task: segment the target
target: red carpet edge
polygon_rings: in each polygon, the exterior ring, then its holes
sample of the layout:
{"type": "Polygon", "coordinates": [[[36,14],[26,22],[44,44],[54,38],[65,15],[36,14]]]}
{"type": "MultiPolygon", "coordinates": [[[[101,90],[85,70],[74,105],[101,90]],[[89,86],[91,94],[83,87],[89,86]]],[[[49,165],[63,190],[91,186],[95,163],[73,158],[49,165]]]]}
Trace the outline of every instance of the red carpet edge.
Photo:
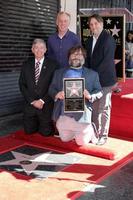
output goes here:
{"type": "Polygon", "coordinates": [[[22,130],[20,131],[15,132],[17,133],[12,134],[12,137],[16,139],[25,140],[23,141],[31,142],[35,144],[44,144],[52,148],[53,147],[57,148],[61,150],[68,151],[72,151],[85,154],[90,155],[107,159],[112,160],[113,160],[117,157],[117,153],[113,150],[103,147],[98,146],[91,144],[90,144],[86,146],[77,146],[74,141],[68,142],[65,143],[60,140],[60,138],[52,137],[54,136],[48,137],[44,137],[37,133],[32,135],[26,135],[22,130]]]}

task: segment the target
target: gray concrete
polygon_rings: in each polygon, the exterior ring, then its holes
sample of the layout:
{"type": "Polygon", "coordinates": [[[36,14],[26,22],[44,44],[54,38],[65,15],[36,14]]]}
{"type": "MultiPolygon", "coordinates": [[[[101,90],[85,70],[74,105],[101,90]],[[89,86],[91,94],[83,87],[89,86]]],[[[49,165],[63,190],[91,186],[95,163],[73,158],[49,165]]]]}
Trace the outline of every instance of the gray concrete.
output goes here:
{"type": "Polygon", "coordinates": [[[13,132],[24,128],[23,127],[22,113],[16,113],[18,114],[11,115],[0,117],[0,136],[4,136],[8,135],[13,132]]]}
{"type": "Polygon", "coordinates": [[[84,189],[86,190],[85,194],[75,200],[132,200],[133,198],[133,161],[132,161],[126,165],[110,176],[103,181],[96,185],[92,184],[91,184],[86,188],[84,189]]]}

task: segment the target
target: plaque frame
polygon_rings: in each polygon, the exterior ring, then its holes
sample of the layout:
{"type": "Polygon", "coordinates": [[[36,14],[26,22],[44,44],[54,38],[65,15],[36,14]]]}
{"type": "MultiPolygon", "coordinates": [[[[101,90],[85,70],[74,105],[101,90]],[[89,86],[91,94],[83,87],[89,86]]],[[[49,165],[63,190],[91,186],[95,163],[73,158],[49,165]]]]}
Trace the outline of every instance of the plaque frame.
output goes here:
{"type": "Polygon", "coordinates": [[[84,112],[85,108],[85,100],[83,92],[84,92],[85,86],[85,79],[83,78],[64,78],[63,81],[64,97],[65,97],[64,100],[64,113],[77,112],[84,112]]]}

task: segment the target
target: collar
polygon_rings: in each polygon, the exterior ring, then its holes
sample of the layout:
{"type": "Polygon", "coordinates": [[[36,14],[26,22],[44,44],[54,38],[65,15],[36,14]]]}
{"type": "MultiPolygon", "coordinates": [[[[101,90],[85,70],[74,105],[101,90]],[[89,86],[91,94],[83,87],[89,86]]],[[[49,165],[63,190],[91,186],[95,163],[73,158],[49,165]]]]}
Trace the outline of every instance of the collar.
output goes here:
{"type": "Polygon", "coordinates": [[[78,67],[74,67],[70,66],[70,70],[71,69],[79,70],[83,68],[82,66],[77,68],[78,67]]]}
{"type": "MultiPolygon", "coordinates": [[[[44,61],[44,57],[42,58],[40,59],[42,60],[39,60],[41,66],[42,66],[42,65],[44,61]]],[[[36,59],[35,58],[35,63],[37,63],[39,61],[36,59]]]]}
{"type": "Polygon", "coordinates": [[[56,32],[56,36],[60,39],[65,38],[63,37],[68,37],[68,36],[70,32],[69,28],[65,35],[61,38],[59,37],[58,32],[56,32]]]}

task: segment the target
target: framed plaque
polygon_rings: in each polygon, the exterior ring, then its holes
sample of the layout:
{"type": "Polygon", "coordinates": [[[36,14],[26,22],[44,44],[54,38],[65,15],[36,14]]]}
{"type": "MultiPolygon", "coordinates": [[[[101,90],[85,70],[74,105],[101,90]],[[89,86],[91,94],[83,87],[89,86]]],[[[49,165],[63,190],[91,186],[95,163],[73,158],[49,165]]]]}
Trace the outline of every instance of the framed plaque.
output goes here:
{"type": "Polygon", "coordinates": [[[83,95],[85,84],[85,79],[83,78],[64,78],[63,81],[65,97],[64,100],[64,112],[84,112],[84,108],[85,102],[84,95],[83,95]]]}

